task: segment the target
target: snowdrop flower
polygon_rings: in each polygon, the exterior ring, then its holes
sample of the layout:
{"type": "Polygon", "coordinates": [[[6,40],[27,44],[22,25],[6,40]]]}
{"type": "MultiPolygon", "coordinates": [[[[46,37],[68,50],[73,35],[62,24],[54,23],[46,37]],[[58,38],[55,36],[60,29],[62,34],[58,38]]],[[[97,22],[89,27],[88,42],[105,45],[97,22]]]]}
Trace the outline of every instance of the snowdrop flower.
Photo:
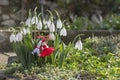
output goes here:
{"type": "Polygon", "coordinates": [[[21,32],[23,35],[26,35],[27,33],[26,29],[24,27],[21,32]]]}
{"type": "Polygon", "coordinates": [[[49,27],[46,25],[44,25],[44,28],[47,29],[49,27]]]}
{"type": "Polygon", "coordinates": [[[28,34],[30,34],[30,29],[28,27],[26,30],[27,35],[28,34]]]}
{"type": "Polygon", "coordinates": [[[55,40],[55,36],[54,33],[50,33],[49,36],[50,41],[51,40],[55,40]]]}
{"type": "Polygon", "coordinates": [[[19,41],[17,42],[22,41],[23,37],[22,33],[20,32],[19,31],[16,35],[16,41],[19,41]]]}
{"type": "Polygon", "coordinates": [[[44,19],[43,18],[43,23],[46,30],[47,28],[47,21],[44,19]]]}
{"type": "Polygon", "coordinates": [[[47,21],[44,19],[43,20],[43,24],[46,25],[47,25],[47,21]]]}
{"type": "Polygon", "coordinates": [[[62,23],[60,19],[58,19],[57,22],[57,28],[60,29],[62,28],[62,23]]]}
{"type": "Polygon", "coordinates": [[[101,15],[99,15],[93,14],[91,18],[91,19],[94,23],[101,24],[99,23],[103,22],[103,19],[101,15]]]}
{"type": "Polygon", "coordinates": [[[42,29],[42,24],[41,19],[37,24],[37,29],[40,30],[42,29]]]}
{"type": "Polygon", "coordinates": [[[25,23],[25,25],[28,25],[26,26],[31,27],[31,18],[28,18],[25,23]]]}
{"type": "Polygon", "coordinates": [[[9,40],[10,38],[10,43],[15,42],[16,42],[15,34],[13,33],[11,34],[9,40]]]}
{"type": "Polygon", "coordinates": [[[37,24],[38,23],[38,19],[37,16],[33,16],[32,20],[31,21],[32,24],[37,24]]]}
{"type": "Polygon", "coordinates": [[[48,20],[46,23],[48,28],[50,27],[52,22],[50,21],[52,20],[48,20]]]}
{"type": "Polygon", "coordinates": [[[55,32],[55,26],[53,22],[52,21],[49,27],[50,32],[55,32]]]}
{"type": "Polygon", "coordinates": [[[75,45],[75,49],[82,50],[82,44],[81,40],[78,40],[75,45]]]}
{"type": "Polygon", "coordinates": [[[67,32],[65,28],[63,27],[60,32],[60,36],[67,36],[67,32]]]}

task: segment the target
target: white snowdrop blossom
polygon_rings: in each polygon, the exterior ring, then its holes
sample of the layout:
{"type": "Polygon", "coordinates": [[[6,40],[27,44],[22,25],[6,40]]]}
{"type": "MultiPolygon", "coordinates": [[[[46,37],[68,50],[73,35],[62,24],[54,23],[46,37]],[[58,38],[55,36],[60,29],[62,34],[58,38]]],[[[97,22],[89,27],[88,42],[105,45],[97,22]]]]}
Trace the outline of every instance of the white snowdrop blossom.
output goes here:
{"type": "Polygon", "coordinates": [[[49,27],[46,25],[44,25],[44,28],[47,29],[49,27]]]}
{"type": "Polygon", "coordinates": [[[40,30],[42,29],[42,23],[40,19],[39,22],[37,24],[37,29],[40,30]]]}
{"type": "Polygon", "coordinates": [[[51,25],[51,20],[49,20],[46,22],[48,29],[51,25]]]}
{"type": "Polygon", "coordinates": [[[67,36],[67,32],[65,28],[63,27],[60,32],[60,36],[67,36]]]}
{"type": "Polygon", "coordinates": [[[45,29],[47,29],[47,22],[44,18],[43,20],[43,24],[45,29]]]}
{"type": "Polygon", "coordinates": [[[16,42],[20,42],[18,40],[18,36],[17,33],[15,37],[16,41],[16,42]]]}
{"type": "Polygon", "coordinates": [[[62,22],[59,18],[57,21],[57,28],[60,29],[62,28],[62,22]]]}
{"type": "Polygon", "coordinates": [[[23,35],[26,35],[27,33],[26,29],[24,27],[21,32],[23,35]]]}
{"type": "Polygon", "coordinates": [[[10,38],[10,43],[15,42],[16,42],[15,34],[13,33],[11,34],[9,40],[10,38]]]}
{"type": "Polygon", "coordinates": [[[98,15],[98,16],[95,14],[93,14],[91,18],[91,20],[95,23],[99,24],[104,21],[103,20],[103,19],[101,15],[98,15]]]}
{"type": "Polygon", "coordinates": [[[38,19],[37,16],[33,16],[32,20],[31,21],[32,24],[37,24],[38,23],[38,19]]]}
{"type": "Polygon", "coordinates": [[[31,18],[28,18],[25,23],[25,25],[28,25],[26,26],[31,27],[31,18]]]}
{"type": "Polygon", "coordinates": [[[83,48],[81,40],[78,40],[75,45],[75,49],[82,50],[82,46],[83,48]]]}
{"type": "Polygon", "coordinates": [[[47,25],[47,21],[44,19],[43,20],[43,24],[46,25],[47,25]]]}
{"type": "Polygon", "coordinates": [[[49,36],[50,41],[51,40],[55,40],[55,36],[54,33],[50,33],[49,36]]]}
{"type": "Polygon", "coordinates": [[[18,32],[16,35],[16,41],[20,42],[21,41],[23,40],[23,36],[21,32],[18,32]]]}
{"type": "Polygon", "coordinates": [[[50,32],[55,32],[55,26],[53,22],[52,22],[49,27],[50,32]]]}
{"type": "Polygon", "coordinates": [[[26,30],[27,35],[28,34],[30,34],[30,29],[28,27],[26,30]]]}

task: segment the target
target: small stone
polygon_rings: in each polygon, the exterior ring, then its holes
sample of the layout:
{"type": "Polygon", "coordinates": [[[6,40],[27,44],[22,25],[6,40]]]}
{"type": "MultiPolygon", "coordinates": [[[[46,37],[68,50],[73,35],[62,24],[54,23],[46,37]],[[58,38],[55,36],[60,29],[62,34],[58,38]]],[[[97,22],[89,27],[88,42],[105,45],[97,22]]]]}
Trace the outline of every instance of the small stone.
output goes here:
{"type": "Polygon", "coordinates": [[[0,32],[0,43],[4,43],[5,39],[7,39],[7,37],[8,37],[6,33],[0,32]]]}
{"type": "Polygon", "coordinates": [[[15,21],[13,20],[6,20],[2,22],[1,21],[1,25],[7,26],[11,26],[10,27],[14,25],[15,25],[15,21]]]}
{"type": "Polygon", "coordinates": [[[5,14],[3,14],[2,17],[3,20],[8,20],[10,18],[9,15],[5,14]]]}
{"type": "Polygon", "coordinates": [[[0,75],[0,80],[6,80],[6,79],[5,75],[1,74],[0,75]]]}
{"type": "Polygon", "coordinates": [[[17,56],[10,56],[8,59],[8,64],[10,64],[14,62],[19,62],[19,60],[17,56]]]}
{"type": "MultiPolygon", "coordinates": [[[[9,33],[2,31],[0,33],[0,51],[9,50],[10,48],[10,47],[9,44],[10,46],[9,41],[9,37],[10,33],[9,33]]],[[[1,59],[0,58],[0,60],[1,60],[1,59]]]]}
{"type": "Polygon", "coordinates": [[[0,0],[0,5],[4,6],[9,5],[9,1],[7,0],[0,0]]]}

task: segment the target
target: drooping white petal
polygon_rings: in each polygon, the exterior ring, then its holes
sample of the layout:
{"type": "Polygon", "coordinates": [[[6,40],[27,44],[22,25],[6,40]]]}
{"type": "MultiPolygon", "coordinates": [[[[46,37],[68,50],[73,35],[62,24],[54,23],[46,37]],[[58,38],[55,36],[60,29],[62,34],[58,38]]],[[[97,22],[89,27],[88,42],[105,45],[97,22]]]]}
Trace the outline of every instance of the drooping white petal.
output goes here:
{"type": "Polygon", "coordinates": [[[63,27],[60,32],[60,36],[67,36],[67,32],[65,28],[63,27]]]}
{"type": "Polygon", "coordinates": [[[42,29],[42,24],[41,19],[37,24],[37,29],[40,30],[42,29]]]}
{"type": "Polygon", "coordinates": [[[57,21],[57,28],[60,29],[62,28],[62,22],[59,18],[57,21]]]}
{"type": "Polygon", "coordinates": [[[27,34],[27,32],[25,28],[24,27],[21,31],[22,34],[25,35],[27,34]]]}
{"type": "Polygon", "coordinates": [[[103,22],[103,18],[100,14],[99,16],[100,22],[103,22]]]}
{"type": "Polygon", "coordinates": [[[46,25],[47,25],[47,21],[44,19],[43,20],[43,24],[46,25]]]}
{"type": "Polygon", "coordinates": [[[18,37],[19,41],[22,41],[23,40],[23,36],[21,32],[19,32],[19,39],[18,37]]]}
{"type": "Polygon", "coordinates": [[[19,42],[17,33],[15,37],[17,43],[18,42],[19,42]]]}
{"type": "Polygon", "coordinates": [[[81,40],[78,40],[75,45],[75,49],[82,50],[82,44],[81,40]]]}
{"type": "Polygon", "coordinates": [[[103,19],[101,15],[99,15],[93,14],[91,18],[91,19],[94,23],[101,24],[99,23],[103,22],[103,19]]]}
{"type": "Polygon", "coordinates": [[[46,25],[44,25],[44,28],[47,29],[49,27],[46,25]]]}
{"type": "Polygon", "coordinates": [[[78,42],[76,42],[75,47],[76,50],[78,47],[78,42]]]}
{"type": "Polygon", "coordinates": [[[49,27],[49,31],[51,32],[55,32],[55,26],[53,22],[52,22],[49,27]]]}
{"type": "Polygon", "coordinates": [[[48,20],[47,23],[46,22],[48,29],[51,25],[51,20],[48,20]]]}
{"type": "Polygon", "coordinates": [[[30,34],[30,29],[28,27],[26,30],[27,35],[28,34],[30,34]]]}
{"type": "Polygon", "coordinates": [[[19,31],[16,35],[16,41],[19,41],[17,42],[22,41],[23,37],[22,33],[20,32],[19,31]]]}
{"type": "Polygon", "coordinates": [[[28,25],[26,26],[31,27],[31,18],[28,18],[25,23],[25,25],[28,25]]]}
{"type": "Polygon", "coordinates": [[[16,42],[15,34],[13,33],[11,34],[9,40],[10,38],[10,43],[15,42],[16,42]]]}
{"type": "Polygon", "coordinates": [[[44,18],[43,20],[43,24],[45,29],[49,28],[47,26],[47,22],[44,18]]]}
{"type": "Polygon", "coordinates": [[[37,16],[33,16],[32,20],[31,21],[32,24],[37,24],[38,23],[38,19],[37,16]]]}
{"type": "Polygon", "coordinates": [[[50,33],[49,36],[50,41],[51,40],[55,40],[55,36],[54,33],[50,33]]]}

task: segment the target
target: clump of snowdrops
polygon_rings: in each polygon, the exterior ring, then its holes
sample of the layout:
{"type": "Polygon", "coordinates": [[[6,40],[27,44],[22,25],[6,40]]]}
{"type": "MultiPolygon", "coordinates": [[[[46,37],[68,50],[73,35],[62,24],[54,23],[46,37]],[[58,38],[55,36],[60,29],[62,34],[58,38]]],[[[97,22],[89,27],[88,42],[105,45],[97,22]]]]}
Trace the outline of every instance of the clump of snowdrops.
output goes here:
{"type": "MultiPolygon", "coordinates": [[[[34,11],[34,15],[33,17],[30,10],[29,12],[29,16],[25,22],[24,22],[20,28],[16,30],[15,28],[11,28],[12,30],[12,32],[10,36],[10,41],[13,47],[13,49],[17,55],[21,63],[24,68],[28,68],[34,65],[40,65],[40,66],[47,63],[54,64],[54,65],[62,67],[63,64],[71,49],[74,49],[72,42],[67,45],[65,45],[63,41],[59,38],[62,36],[67,36],[67,33],[66,26],[62,20],[61,20],[59,15],[57,11],[53,11],[56,13],[57,18],[55,20],[51,11],[47,10],[48,14],[49,12],[49,17],[47,19],[40,16],[42,15],[41,13],[39,14],[36,13],[37,8],[36,7],[34,11]],[[53,54],[47,57],[42,58],[35,55],[32,55],[32,52],[36,43],[36,32],[42,32],[46,31],[50,34],[48,35],[49,39],[48,44],[53,45],[51,46],[55,47],[55,50],[53,54]]],[[[83,49],[82,48],[82,43],[79,39],[75,45],[75,48],[79,50],[83,49]]],[[[45,36],[44,34],[43,36],[45,36]]]]}

